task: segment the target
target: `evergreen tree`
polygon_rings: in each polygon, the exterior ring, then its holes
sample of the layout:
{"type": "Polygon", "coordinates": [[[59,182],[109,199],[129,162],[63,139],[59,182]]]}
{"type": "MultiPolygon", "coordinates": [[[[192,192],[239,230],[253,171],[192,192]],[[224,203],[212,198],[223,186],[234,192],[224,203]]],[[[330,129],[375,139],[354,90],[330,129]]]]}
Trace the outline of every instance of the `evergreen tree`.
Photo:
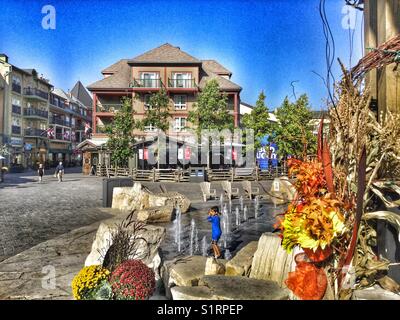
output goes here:
{"type": "Polygon", "coordinates": [[[276,111],[277,123],[273,125],[273,134],[272,138],[278,147],[278,154],[285,158],[289,155],[297,157],[303,157],[311,153],[315,152],[316,146],[316,138],[313,134],[312,129],[312,125],[310,125],[310,121],[312,118],[312,113],[310,109],[309,102],[307,95],[303,94],[293,103],[286,97],[280,107],[276,111]]]}
{"type": "Polygon", "coordinates": [[[243,116],[242,122],[244,127],[243,129],[252,129],[254,132],[254,137],[255,141],[254,145],[255,151],[261,147],[261,139],[267,135],[270,135],[272,131],[272,124],[269,118],[269,110],[265,103],[266,96],[262,90],[259,95],[258,99],[255,106],[251,112],[243,116]]]}

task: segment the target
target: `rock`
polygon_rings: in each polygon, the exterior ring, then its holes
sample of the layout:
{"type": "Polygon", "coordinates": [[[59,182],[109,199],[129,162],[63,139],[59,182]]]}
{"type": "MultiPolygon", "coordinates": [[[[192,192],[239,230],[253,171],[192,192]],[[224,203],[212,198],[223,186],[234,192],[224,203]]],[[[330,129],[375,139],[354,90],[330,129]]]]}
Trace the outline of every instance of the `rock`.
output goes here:
{"type": "Polygon", "coordinates": [[[225,274],[225,265],[218,260],[213,257],[208,257],[206,261],[205,270],[204,274],[207,275],[216,275],[225,274]]]}
{"type": "Polygon", "coordinates": [[[284,282],[287,278],[288,272],[294,269],[295,263],[293,257],[293,253],[289,254],[281,247],[281,240],[279,236],[271,233],[264,233],[259,240],[257,249],[254,255],[251,267],[250,278],[276,281],[282,288],[286,287],[284,282]]]}
{"type": "Polygon", "coordinates": [[[251,279],[246,277],[234,276],[212,275],[214,276],[205,276],[201,278],[197,287],[175,287],[170,290],[175,301],[176,300],[284,300],[288,299],[288,290],[280,288],[276,282],[263,280],[251,279]]]}
{"type": "Polygon", "coordinates": [[[173,301],[174,300],[211,300],[212,298],[212,294],[211,290],[207,287],[206,286],[186,287],[180,287],[176,286],[171,288],[171,293],[173,301]]]}
{"type": "Polygon", "coordinates": [[[257,249],[258,243],[257,241],[252,241],[240,250],[232,259],[227,262],[225,275],[230,276],[249,276],[251,268],[252,261],[255,253],[257,249]]]}
{"type": "Polygon", "coordinates": [[[180,193],[176,192],[167,192],[165,193],[153,194],[149,194],[148,204],[149,206],[150,207],[165,206],[169,206],[175,209],[178,205],[179,206],[182,213],[186,213],[189,209],[191,203],[189,199],[184,195],[180,193]]]}
{"type": "Polygon", "coordinates": [[[142,221],[148,223],[156,223],[169,222],[172,220],[172,216],[174,212],[174,207],[170,206],[162,206],[158,207],[153,207],[145,209],[142,209],[137,212],[137,219],[138,221],[142,221]]]}
{"type": "Polygon", "coordinates": [[[139,183],[135,183],[133,187],[116,187],[113,189],[113,193],[112,208],[130,212],[137,210],[144,209],[149,207],[149,193],[142,190],[142,185],[139,183]]]}
{"type": "MultiPolygon", "coordinates": [[[[163,277],[165,290],[167,298],[171,298],[171,288],[175,286],[197,286],[200,278],[204,276],[207,258],[202,256],[188,256],[179,258],[169,261],[164,262],[164,270],[163,277]]],[[[223,264],[226,260],[220,259],[218,261],[223,264]]]]}
{"type": "Polygon", "coordinates": [[[205,267],[207,258],[202,256],[186,256],[188,257],[179,258],[172,261],[167,262],[163,263],[166,268],[166,279],[165,287],[178,286],[196,286],[199,280],[204,274],[205,267]]]}
{"type": "MultiPolygon", "coordinates": [[[[164,240],[166,232],[165,228],[151,225],[146,225],[143,229],[138,231],[137,236],[146,240],[146,242],[142,241],[138,242],[138,245],[136,255],[131,257],[133,259],[138,256],[142,256],[145,251],[149,253],[147,258],[141,259],[145,264],[153,268],[156,274],[156,278],[160,278],[159,269],[161,263],[161,259],[158,254],[158,250],[161,243],[164,240]]],[[[112,235],[117,229],[117,224],[123,220],[121,219],[110,219],[101,223],[97,231],[90,254],[86,257],[85,266],[96,265],[101,265],[108,250],[112,244],[112,235]]]]}
{"type": "Polygon", "coordinates": [[[189,199],[184,195],[177,192],[171,192],[154,194],[143,188],[140,183],[135,183],[133,187],[117,187],[113,189],[113,195],[112,208],[130,212],[137,210],[149,209],[156,207],[168,207],[175,208],[179,206],[183,214],[188,211],[191,203],[189,199]]]}
{"type": "Polygon", "coordinates": [[[400,295],[384,289],[382,288],[378,285],[373,285],[375,286],[364,289],[357,289],[353,291],[352,300],[400,300],[400,295]]]}
{"type": "Polygon", "coordinates": [[[288,201],[292,201],[295,199],[296,193],[297,192],[295,187],[294,186],[290,181],[288,177],[280,177],[279,179],[281,184],[281,188],[284,193],[286,193],[286,198],[288,201]]]}

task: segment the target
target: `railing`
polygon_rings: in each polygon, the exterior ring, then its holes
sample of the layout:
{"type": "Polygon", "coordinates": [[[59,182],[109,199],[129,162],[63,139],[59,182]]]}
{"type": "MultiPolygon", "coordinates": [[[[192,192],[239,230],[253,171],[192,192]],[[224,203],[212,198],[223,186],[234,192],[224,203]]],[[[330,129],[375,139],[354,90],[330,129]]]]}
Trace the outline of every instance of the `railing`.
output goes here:
{"type": "Polygon", "coordinates": [[[196,88],[196,86],[195,79],[170,79],[169,77],[168,82],[168,87],[171,88],[196,88]]]}
{"type": "Polygon", "coordinates": [[[50,101],[49,101],[51,105],[58,107],[62,109],[68,109],[68,107],[65,101],[60,99],[58,99],[56,100],[51,94],[50,97],[50,101]]]}
{"type": "Polygon", "coordinates": [[[96,106],[96,112],[108,112],[110,113],[121,110],[122,106],[121,104],[101,104],[96,106]]]}
{"type": "Polygon", "coordinates": [[[56,133],[55,135],[55,139],[58,140],[66,141],[70,141],[70,138],[66,138],[63,133],[56,133]]]}
{"type": "Polygon", "coordinates": [[[22,112],[22,110],[21,106],[16,105],[12,105],[12,113],[19,114],[23,113],[22,112]]]}
{"type": "Polygon", "coordinates": [[[41,110],[33,108],[28,108],[24,109],[24,116],[35,116],[48,119],[48,112],[46,111],[41,110]]]}
{"type": "Polygon", "coordinates": [[[161,88],[163,85],[161,79],[134,79],[132,83],[131,82],[131,87],[138,88],[161,88]]]}
{"type": "Polygon", "coordinates": [[[24,95],[29,96],[36,96],[41,98],[45,100],[48,100],[48,93],[36,88],[32,88],[28,87],[29,88],[24,88],[24,95]]]}
{"type": "MultiPolygon", "coordinates": [[[[108,167],[104,166],[101,170],[98,167],[97,175],[110,177],[123,176],[130,176],[137,181],[151,181],[155,182],[160,181],[189,182],[190,178],[190,174],[189,170],[175,169],[156,169],[146,170],[122,168],[108,167]]],[[[265,171],[262,171],[257,168],[240,168],[218,169],[207,169],[207,177],[208,181],[251,181],[272,180],[275,178],[288,175],[287,171],[282,167],[275,167],[265,171]]]]}
{"type": "Polygon", "coordinates": [[[12,134],[19,134],[17,135],[21,134],[21,128],[20,126],[16,126],[12,125],[12,134]]]}
{"type": "Polygon", "coordinates": [[[46,130],[39,129],[33,128],[29,129],[25,129],[25,131],[24,135],[27,136],[31,136],[38,137],[42,136],[46,137],[46,130]]]}
{"type": "Polygon", "coordinates": [[[20,85],[16,83],[12,83],[12,91],[19,93],[21,93],[21,85],[20,85]]]}
{"type": "Polygon", "coordinates": [[[52,118],[49,120],[50,125],[51,124],[55,124],[68,127],[71,127],[71,123],[68,121],[62,119],[52,118]]]}

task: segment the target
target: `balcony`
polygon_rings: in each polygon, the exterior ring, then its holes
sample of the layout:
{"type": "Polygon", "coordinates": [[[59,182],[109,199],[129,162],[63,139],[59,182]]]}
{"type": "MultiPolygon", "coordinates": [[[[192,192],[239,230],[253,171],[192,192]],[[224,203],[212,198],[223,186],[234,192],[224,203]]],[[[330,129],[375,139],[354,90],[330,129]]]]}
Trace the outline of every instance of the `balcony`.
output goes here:
{"type": "Polygon", "coordinates": [[[71,123],[68,121],[62,119],[56,118],[51,118],[49,121],[50,125],[51,124],[59,125],[67,127],[71,127],[71,123]]]}
{"type": "Polygon", "coordinates": [[[36,88],[32,88],[28,87],[29,88],[24,88],[24,94],[26,97],[36,99],[48,101],[49,94],[48,93],[36,88]]]}
{"type": "Polygon", "coordinates": [[[24,116],[26,117],[33,118],[48,119],[48,112],[46,111],[41,110],[33,108],[26,108],[28,109],[24,109],[24,116]]]}
{"type": "Polygon", "coordinates": [[[12,125],[11,130],[12,128],[12,134],[15,134],[20,135],[21,133],[21,128],[20,126],[16,126],[12,125]]]}
{"type": "Polygon", "coordinates": [[[46,132],[46,130],[39,129],[33,128],[29,129],[25,129],[25,136],[34,137],[47,137],[46,132]]]}
{"type": "Polygon", "coordinates": [[[193,90],[197,90],[197,86],[195,82],[195,79],[170,79],[169,77],[168,82],[168,89],[179,89],[183,90],[186,89],[193,90]]]}
{"type": "Polygon", "coordinates": [[[12,85],[12,91],[17,93],[21,94],[21,89],[22,91],[21,85],[13,82],[12,85]]]}
{"type": "Polygon", "coordinates": [[[22,110],[21,106],[16,105],[12,105],[12,113],[21,115],[22,111],[22,110]]]}
{"type": "Polygon", "coordinates": [[[161,79],[137,79],[135,78],[131,84],[130,86],[134,88],[149,89],[158,89],[164,86],[162,82],[161,79]]]}
{"type": "Polygon", "coordinates": [[[51,96],[50,95],[50,99],[49,101],[51,106],[54,106],[58,108],[62,109],[66,111],[69,111],[68,107],[65,101],[60,100],[56,99],[55,99],[51,96]]]}
{"type": "Polygon", "coordinates": [[[96,112],[99,113],[113,113],[117,111],[121,110],[122,106],[121,104],[102,104],[96,106],[96,112]]]}
{"type": "Polygon", "coordinates": [[[81,124],[77,124],[75,127],[75,130],[80,131],[84,131],[85,129],[85,125],[81,124]]]}
{"type": "Polygon", "coordinates": [[[56,133],[55,135],[55,139],[60,141],[64,141],[69,142],[71,141],[69,137],[65,137],[63,133],[56,133]]]}

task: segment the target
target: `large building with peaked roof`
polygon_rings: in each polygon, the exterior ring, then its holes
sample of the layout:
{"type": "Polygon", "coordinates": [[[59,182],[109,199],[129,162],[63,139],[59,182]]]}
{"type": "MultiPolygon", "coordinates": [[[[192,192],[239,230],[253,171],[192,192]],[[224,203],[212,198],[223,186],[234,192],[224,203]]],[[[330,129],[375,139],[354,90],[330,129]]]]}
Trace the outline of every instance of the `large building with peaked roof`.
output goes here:
{"type": "MultiPolygon", "coordinates": [[[[133,100],[134,117],[139,120],[144,118],[148,106],[147,102],[151,94],[164,88],[170,99],[171,126],[168,133],[177,136],[185,136],[188,126],[187,117],[197,99],[198,95],[209,80],[214,79],[218,82],[221,91],[228,95],[228,107],[233,117],[235,126],[239,126],[240,108],[240,93],[242,88],[231,80],[232,72],[215,60],[201,60],[170,44],[167,43],[130,59],[122,59],[102,70],[103,79],[95,82],[88,86],[88,90],[93,94],[93,131],[94,137],[104,137],[104,127],[111,122],[115,112],[121,107],[121,98],[125,96],[131,97],[136,96],[133,100]]],[[[144,137],[153,135],[156,129],[152,124],[144,128],[144,132],[136,131],[136,135],[144,137]]]]}

